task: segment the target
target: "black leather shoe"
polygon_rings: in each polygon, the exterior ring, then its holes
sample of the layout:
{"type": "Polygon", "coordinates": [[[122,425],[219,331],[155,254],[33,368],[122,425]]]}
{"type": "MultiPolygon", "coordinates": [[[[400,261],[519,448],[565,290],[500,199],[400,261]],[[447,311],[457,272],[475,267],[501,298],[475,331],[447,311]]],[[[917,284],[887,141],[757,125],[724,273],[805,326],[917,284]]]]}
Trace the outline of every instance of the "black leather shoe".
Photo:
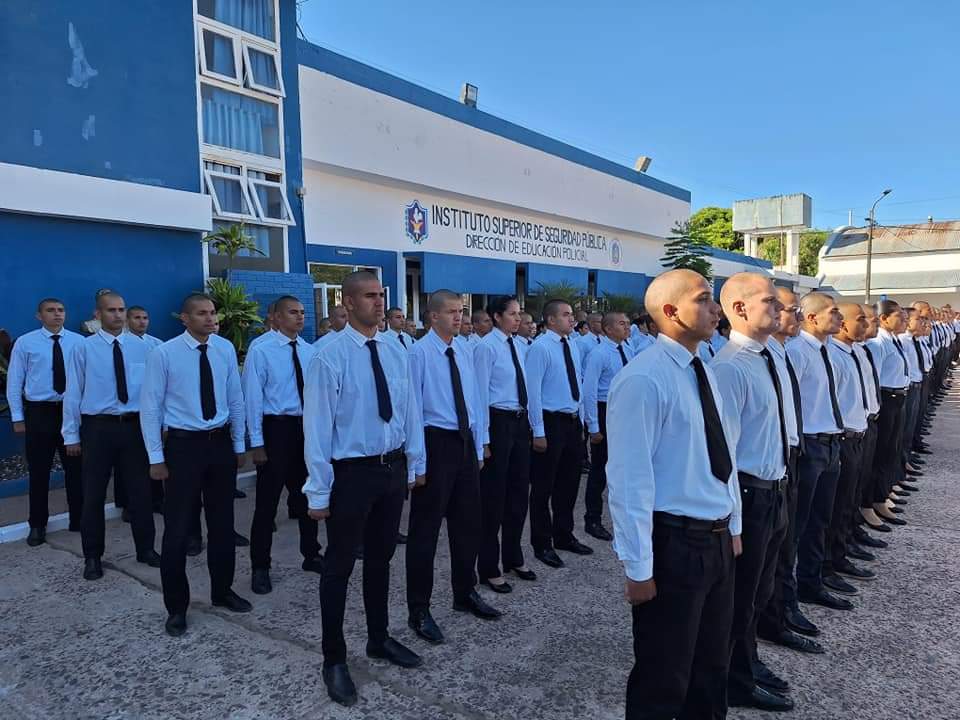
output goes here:
{"type": "Polygon", "coordinates": [[[172,637],[179,637],[185,634],[187,628],[186,617],[184,613],[177,613],[169,616],[165,624],[165,632],[172,637]]]}
{"type": "Polygon", "coordinates": [[[907,476],[914,477],[924,477],[924,472],[918,469],[905,468],[905,472],[907,476]]]}
{"type": "Polygon", "coordinates": [[[161,563],[161,555],[152,549],[147,552],[137,555],[137,562],[156,568],[159,568],[161,563]]]}
{"type": "Polygon", "coordinates": [[[322,574],[325,564],[325,559],[323,555],[319,555],[313,558],[304,559],[301,566],[304,571],[312,572],[322,574]]]}
{"type": "Polygon", "coordinates": [[[757,659],[752,665],[752,670],[754,678],[757,684],[763,686],[764,688],[780,694],[788,692],[790,688],[789,683],[775,674],[775,673],[761,661],[757,659]]]}
{"type": "Polygon", "coordinates": [[[407,542],[407,537],[404,533],[400,532],[398,532],[397,537],[397,541],[396,541],[398,545],[405,545],[407,542]]]}
{"type": "Polygon", "coordinates": [[[887,533],[892,532],[892,528],[882,522],[880,525],[874,525],[864,519],[864,524],[872,530],[876,532],[887,533]]]}
{"type": "Polygon", "coordinates": [[[246,537],[235,531],[234,534],[234,542],[236,547],[246,547],[250,545],[249,541],[246,537]]]}
{"type": "Polygon", "coordinates": [[[422,658],[412,651],[397,641],[389,637],[381,644],[377,645],[368,641],[366,649],[367,656],[371,658],[387,660],[389,662],[403,668],[414,668],[422,665],[422,658]]]}
{"type": "Polygon", "coordinates": [[[342,663],[328,667],[324,666],[322,670],[322,677],[327,689],[330,699],[343,706],[352,706],[358,701],[356,689],[346,665],[342,663]]]}
{"type": "Polygon", "coordinates": [[[836,573],[832,573],[823,576],[822,580],[824,587],[833,592],[843,595],[854,596],[859,594],[859,590],[855,587],[846,581],[836,573]]]}
{"type": "Polygon", "coordinates": [[[562,544],[554,543],[555,550],[561,550],[573,553],[579,555],[592,555],[594,551],[588,546],[579,542],[576,538],[573,538],[569,541],[562,544]]]}
{"type": "Polygon", "coordinates": [[[203,551],[203,544],[200,537],[192,537],[187,539],[186,548],[186,556],[197,556],[203,551]]]}
{"type": "Polygon", "coordinates": [[[34,547],[38,546],[46,542],[45,537],[45,528],[35,527],[31,527],[26,541],[29,546],[34,547]]]}
{"type": "Polygon", "coordinates": [[[848,544],[846,547],[846,555],[851,558],[862,561],[869,562],[876,561],[877,557],[873,554],[868,552],[859,546],[852,544],[848,544]]]}
{"type": "Polygon", "coordinates": [[[845,558],[839,562],[834,562],[833,566],[836,574],[843,576],[861,580],[872,580],[876,579],[876,572],[865,568],[861,568],[855,565],[845,558]]]}
{"type": "Polygon", "coordinates": [[[218,607],[223,607],[232,612],[239,613],[244,613],[252,611],[252,603],[241,597],[231,590],[227,590],[225,594],[219,597],[212,599],[212,605],[218,607]]]}
{"type": "Polygon", "coordinates": [[[563,561],[552,548],[547,548],[547,549],[535,551],[535,557],[542,562],[547,565],[554,568],[561,568],[565,566],[563,561]]]}
{"type": "Polygon", "coordinates": [[[897,506],[902,506],[908,504],[908,501],[904,498],[892,492],[892,497],[888,498],[897,506]]]}
{"type": "Polygon", "coordinates": [[[122,522],[126,523],[130,523],[130,517],[129,512],[127,508],[123,508],[121,514],[121,518],[122,522]]]}
{"type": "Polygon", "coordinates": [[[505,594],[512,592],[512,586],[507,582],[502,582],[498,584],[492,582],[488,579],[483,579],[481,582],[496,593],[505,594]]]}
{"type": "Polygon", "coordinates": [[[914,484],[910,482],[905,481],[899,483],[900,490],[901,489],[911,493],[917,492],[920,489],[919,485],[914,484]]]}
{"type": "Polygon", "coordinates": [[[522,570],[515,568],[510,568],[505,571],[505,575],[507,572],[511,572],[514,574],[520,579],[527,581],[534,581],[538,578],[535,572],[531,570],[522,570]]]}
{"type": "Polygon", "coordinates": [[[853,610],[854,606],[850,601],[835,596],[823,589],[813,593],[800,595],[798,600],[802,603],[819,605],[830,609],[844,611],[849,611],[853,610]]]}
{"type": "Polygon", "coordinates": [[[785,623],[788,628],[794,632],[805,636],[812,637],[818,636],[820,632],[816,625],[815,625],[804,616],[800,610],[788,607],[785,611],[785,623]]]}
{"type": "Polygon", "coordinates": [[[907,524],[907,522],[894,515],[889,516],[885,516],[881,515],[885,523],[895,526],[903,526],[907,524]]]}
{"type": "Polygon", "coordinates": [[[234,499],[244,499],[248,496],[247,495],[246,493],[238,489],[234,489],[233,495],[234,499]]]}
{"type": "Polygon", "coordinates": [[[902,514],[906,511],[900,507],[896,506],[896,504],[895,503],[894,507],[888,507],[888,511],[893,514],[896,515],[902,514]]]}
{"type": "Polygon", "coordinates": [[[584,528],[586,533],[591,536],[602,541],[612,541],[613,536],[601,523],[597,522],[595,523],[587,523],[584,528]]]}
{"type": "Polygon", "coordinates": [[[877,549],[889,548],[889,544],[882,540],[875,538],[864,532],[862,537],[855,535],[855,539],[858,544],[864,546],[877,549]]]}
{"type": "Polygon", "coordinates": [[[502,616],[502,612],[494,608],[483,600],[483,599],[474,589],[463,602],[454,602],[453,609],[459,612],[471,612],[475,617],[486,620],[493,620],[498,619],[502,616]]]}
{"type": "Polygon", "coordinates": [[[253,569],[251,581],[251,589],[253,593],[260,595],[269,594],[272,590],[272,583],[268,569],[253,569]]]}
{"type": "Polygon", "coordinates": [[[103,572],[100,558],[86,558],[83,576],[84,580],[96,580],[103,577],[103,572]]]}
{"type": "Polygon", "coordinates": [[[927,447],[922,447],[917,449],[913,452],[915,452],[921,455],[931,455],[933,454],[931,450],[927,447]]]}
{"type": "MultiPolygon", "coordinates": [[[[773,643],[799,652],[811,654],[821,654],[825,653],[824,648],[817,642],[809,638],[798,634],[789,630],[784,630],[773,637],[765,637],[763,638],[773,643]]],[[[761,680],[757,677],[757,681],[764,685],[761,680]]]]}
{"type": "MultiPolygon", "coordinates": [[[[912,454],[910,458],[910,462],[913,466],[920,467],[926,465],[926,460],[919,456],[915,454],[912,454]]],[[[911,452],[916,453],[916,449],[911,452]]]]}
{"type": "Polygon", "coordinates": [[[408,619],[408,625],[416,634],[430,643],[436,645],[444,643],[444,635],[436,623],[429,610],[418,610],[411,614],[408,619]]]}
{"type": "Polygon", "coordinates": [[[783,712],[792,710],[795,706],[791,699],[757,685],[749,695],[741,695],[734,693],[729,694],[729,705],[735,707],[751,707],[771,712],[783,712]]]}

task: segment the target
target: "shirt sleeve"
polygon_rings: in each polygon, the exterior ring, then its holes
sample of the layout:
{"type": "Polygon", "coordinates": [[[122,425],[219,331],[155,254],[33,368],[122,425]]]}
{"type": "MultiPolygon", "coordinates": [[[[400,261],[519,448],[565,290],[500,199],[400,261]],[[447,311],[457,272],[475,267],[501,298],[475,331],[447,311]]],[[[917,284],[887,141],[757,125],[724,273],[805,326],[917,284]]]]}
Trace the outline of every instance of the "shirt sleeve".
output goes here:
{"type": "Polygon", "coordinates": [[[418,474],[424,474],[426,465],[425,443],[424,436],[424,425],[420,400],[420,393],[414,383],[411,363],[407,361],[407,370],[410,376],[406,417],[404,421],[405,439],[405,453],[407,457],[408,469],[408,484],[412,486],[418,474]],[[423,472],[418,473],[416,469],[420,467],[422,462],[423,472]]]}
{"type": "Polygon", "coordinates": [[[305,462],[308,476],[302,490],[307,497],[309,509],[321,510],[329,507],[330,496],[334,480],[332,464],[332,447],[333,425],[342,385],[341,379],[325,360],[324,356],[317,354],[310,363],[305,377],[303,418],[305,462]]]}
{"type": "MultiPolygon", "coordinates": [[[[408,355],[409,360],[410,382],[413,398],[422,412],[423,394],[423,387],[425,372],[424,365],[425,361],[422,351],[411,349],[408,355]]],[[[415,477],[426,473],[426,459],[425,452],[416,457],[410,454],[409,441],[406,445],[408,458],[408,466],[415,477]]],[[[405,430],[409,432],[409,426],[405,422],[405,430]]]]}
{"type": "Polygon", "coordinates": [[[493,363],[495,358],[492,347],[487,343],[481,343],[473,352],[474,369],[477,387],[476,391],[478,407],[478,414],[481,426],[480,441],[481,446],[490,443],[489,434],[489,387],[493,363]]]}
{"type": "Polygon", "coordinates": [[[582,382],[583,388],[583,401],[584,419],[589,433],[599,433],[598,388],[605,358],[601,350],[597,349],[587,356],[582,382]]]}
{"type": "Polygon", "coordinates": [[[749,385],[745,383],[741,373],[731,362],[715,362],[711,366],[717,381],[717,387],[722,400],[723,413],[722,418],[727,437],[732,441],[731,450],[735,456],[741,430],[742,414],[745,406],[749,385]]]}
{"type": "Polygon", "coordinates": [[[80,437],[81,411],[80,406],[85,384],[85,352],[86,348],[85,344],[77,347],[70,354],[69,360],[66,364],[66,388],[63,400],[63,415],[61,433],[65,445],[72,445],[80,443],[80,437]]]}
{"type": "Polygon", "coordinates": [[[14,344],[7,372],[6,396],[11,413],[12,422],[24,422],[23,397],[27,366],[27,353],[24,347],[24,342],[14,344]]]}
{"type": "Polygon", "coordinates": [[[165,352],[157,351],[148,355],[140,400],[140,424],[150,464],[164,463],[164,456],[162,440],[163,411],[168,369],[168,360],[165,352]]]}
{"type": "Polygon", "coordinates": [[[247,354],[242,373],[241,380],[246,413],[246,422],[249,435],[251,448],[258,448],[263,447],[264,443],[262,428],[263,414],[263,391],[267,378],[266,364],[263,360],[261,352],[255,348],[247,354]]]}
{"type": "MultiPolygon", "coordinates": [[[[545,438],[542,401],[542,385],[548,359],[546,347],[539,344],[533,344],[527,357],[525,367],[526,373],[528,397],[528,415],[532,432],[534,438],[545,438]]],[[[549,339],[542,339],[541,343],[553,342],[549,339]]]]}
{"type": "Polygon", "coordinates": [[[231,427],[231,434],[236,455],[246,452],[245,433],[245,410],[238,365],[235,353],[231,350],[228,354],[227,397],[231,427]]]}

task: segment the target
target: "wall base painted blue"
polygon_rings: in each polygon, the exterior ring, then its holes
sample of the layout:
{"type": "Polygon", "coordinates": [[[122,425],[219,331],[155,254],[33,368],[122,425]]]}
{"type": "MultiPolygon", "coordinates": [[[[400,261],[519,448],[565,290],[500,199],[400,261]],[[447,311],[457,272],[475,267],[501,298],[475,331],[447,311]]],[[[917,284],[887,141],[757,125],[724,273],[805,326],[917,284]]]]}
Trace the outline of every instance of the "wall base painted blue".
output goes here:
{"type": "Polygon", "coordinates": [[[307,262],[364,267],[380,267],[382,272],[382,283],[385,288],[389,288],[389,304],[396,305],[398,296],[397,271],[397,253],[393,251],[353,248],[323,245],[309,244],[307,248],[307,262]]]}
{"type": "Polygon", "coordinates": [[[264,315],[269,304],[284,295],[291,295],[301,300],[305,310],[305,321],[302,337],[311,342],[316,338],[316,312],[312,276],[301,273],[288,273],[234,270],[231,275],[231,282],[243,286],[250,295],[260,303],[260,315],[264,315]]]}

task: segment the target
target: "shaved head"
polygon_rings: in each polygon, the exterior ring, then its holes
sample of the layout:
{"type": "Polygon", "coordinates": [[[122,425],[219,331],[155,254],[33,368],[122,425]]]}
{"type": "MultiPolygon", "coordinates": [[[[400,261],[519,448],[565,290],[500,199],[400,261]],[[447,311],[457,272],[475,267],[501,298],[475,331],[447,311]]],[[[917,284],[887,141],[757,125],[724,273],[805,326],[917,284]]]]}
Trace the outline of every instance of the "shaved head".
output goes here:
{"type": "Polygon", "coordinates": [[[663,306],[676,304],[682,296],[698,286],[706,286],[709,290],[709,285],[704,277],[695,271],[684,269],[670,270],[655,278],[648,287],[644,299],[644,306],[659,326],[665,325],[666,317],[663,306]]]}
{"type": "Polygon", "coordinates": [[[850,317],[854,317],[864,312],[861,304],[850,302],[841,302],[836,305],[845,318],[850,317]]]}
{"type": "Polygon", "coordinates": [[[785,306],[798,305],[798,298],[795,292],[785,287],[777,287],[776,289],[778,298],[785,306]]]}
{"type": "Polygon", "coordinates": [[[749,272],[742,272],[734,275],[727,279],[721,290],[720,303],[727,317],[731,316],[733,303],[739,300],[746,300],[761,292],[772,291],[772,282],[768,276],[749,272]]]}
{"type": "Polygon", "coordinates": [[[757,273],[743,272],[731,276],[724,284],[721,291],[721,303],[726,317],[733,329],[760,343],[764,343],[769,336],[780,329],[780,312],[784,307],[778,298],[771,277],[757,273]]]}
{"type": "Polygon", "coordinates": [[[652,281],[645,294],[644,305],[661,333],[683,345],[689,352],[694,353],[699,342],[709,339],[716,328],[719,317],[719,306],[713,301],[713,292],[705,277],[691,270],[677,269],[663,273],[652,281]]]}
{"type": "Polygon", "coordinates": [[[811,314],[817,314],[836,304],[832,297],[824,293],[816,292],[812,292],[803,296],[801,300],[801,309],[805,317],[811,314]]]}

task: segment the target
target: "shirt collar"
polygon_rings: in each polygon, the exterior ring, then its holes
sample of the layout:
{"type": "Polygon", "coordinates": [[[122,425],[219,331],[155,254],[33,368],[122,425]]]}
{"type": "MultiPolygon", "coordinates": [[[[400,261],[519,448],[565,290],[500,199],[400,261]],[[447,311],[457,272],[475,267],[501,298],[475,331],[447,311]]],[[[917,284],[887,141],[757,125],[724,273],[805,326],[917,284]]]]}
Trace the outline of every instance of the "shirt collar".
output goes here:
{"type": "Polygon", "coordinates": [[[510,338],[501,330],[495,326],[490,333],[498,340],[505,343],[510,338]]]}
{"type": "Polygon", "coordinates": [[[694,357],[690,352],[679,343],[671,338],[667,337],[664,333],[660,333],[657,338],[657,341],[661,346],[668,356],[672,358],[681,368],[685,368],[690,365],[694,357]]]}
{"type": "Polygon", "coordinates": [[[289,339],[286,335],[278,331],[270,330],[276,335],[275,340],[278,344],[283,345],[287,345],[292,342],[296,342],[299,346],[301,343],[305,343],[298,334],[294,340],[289,339]]]}
{"type": "Polygon", "coordinates": [[[96,334],[108,344],[112,345],[114,340],[118,340],[121,345],[123,345],[125,341],[125,333],[121,332],[118,336],[114,336],[109,333],[105,331],[101,328],[96,334]]]}
{"type": "MultiPolygon", "coordinates": [[[[181,336],[186,344],[191,350],[195,350],[201,343],[196,340],[188,331],[184,331],[181,336]]],[[[211,335],[208,339],[206,344],[209,346],[213,343],[210,342],[211,335]]]]}
{"type": "Polygon", "coordinates": [[[359,346],[363,346],[371,339],[377,342],[384,342],[383,335],[382,333],[377,333],[371,338],[359,332],[348,323],[341,333],[346,333],[346,336],[359,346]]]}
{"type": "Polygon", "coordinates": [[[608,337],[604,335],[605,336],[601,336],[601,345],[607,345],[615,349],[620,345],[615,342],[608,337]]]}
{"type": "Polygon", "coordinates": [[[765,349],[764,345],[735,330],[731,330],[729,340],[750,351],[758,354],[765,349]]]}
{"type": "Polygon", "coordinates": [[[63,337],[64,333],[64,329],[61,329],[58,333],[54,333],[50,331],[44,326],[41,325],[40,330],[43,335],[47,338],[51,337],[55,334],[60,335],[58,336],[63,337]]]}
{"type": "Polygon", "coordinates": [[[825,343],[822,342],[810,333],[805,330],[801,330],[799,337],[806,341],[810,345],[818,349],[825,346],[825,343]]]}
{"type": "Polygon", "coordinates": [[[445,354],[447,348],[454,348],[454,353],[457,353],[453,340],[448,346],[432,327],[423,339],[433,344],[434,347],[439,354],[445,354]]]}
{"type": "MultiPolygon", "coordinates": [[[[563,339],[559,334],[552,330],[549,329],[545,331],[544,337],[558,343],[563,339]]],[[[569,337],[568,340],[569,343],[569,337]]]]}
{"type": "Polygon", "coordinates": [[[853,346],[842,342],[831,336],[830,341],[831,345],[835,346],[841,350],[849,354],[853,354],[853,346]]]}

